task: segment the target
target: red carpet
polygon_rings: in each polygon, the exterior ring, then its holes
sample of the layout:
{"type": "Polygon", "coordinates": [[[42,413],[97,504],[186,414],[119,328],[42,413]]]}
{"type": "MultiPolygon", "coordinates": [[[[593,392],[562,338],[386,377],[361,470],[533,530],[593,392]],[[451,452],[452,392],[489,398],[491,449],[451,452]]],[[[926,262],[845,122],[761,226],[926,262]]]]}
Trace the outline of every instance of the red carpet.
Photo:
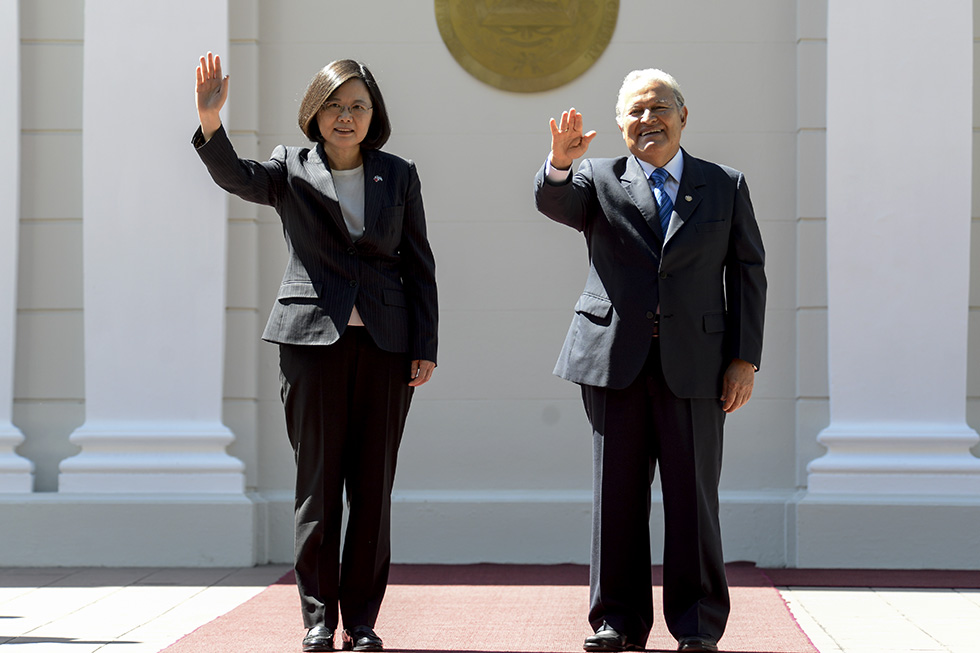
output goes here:
{"type": "Polygon", "coordinates": [[[830,587],[853,588],[864,587],[926,589],[980,589],[980,570],[897,570],[875,569],[768,569],[763,571],[776,587],[830,587]]]}
{"type": "MultiPolygon", "coordinates": [[[[478,653],[497,652],[581,652],[583,639],[592,632],[587,623],[588,595],[588,568],[580,565],[394,565],[389,586],[376,629],[389,651],[478,653]]],[[[165,649],[165,653],[289,653],[301,651],[302,624],[297,593],[291,573],[244,604],[204,626],[165,649]]],[[[818,653],[799,628],[766,573],[750,564],[728,565],[733,608],[726,635],[719,644],[722,651],[748,653],[818,653]]],[[[646,646],[649,651],[676,651],[676,643],[666,630],[658,613],[656,626],[646,646]]],[[[660,610],[660,586],[655,587],[655,609],[660,610]]],[[[654,568],[654,582],[659,584],[660,568],[654,568]]]]}

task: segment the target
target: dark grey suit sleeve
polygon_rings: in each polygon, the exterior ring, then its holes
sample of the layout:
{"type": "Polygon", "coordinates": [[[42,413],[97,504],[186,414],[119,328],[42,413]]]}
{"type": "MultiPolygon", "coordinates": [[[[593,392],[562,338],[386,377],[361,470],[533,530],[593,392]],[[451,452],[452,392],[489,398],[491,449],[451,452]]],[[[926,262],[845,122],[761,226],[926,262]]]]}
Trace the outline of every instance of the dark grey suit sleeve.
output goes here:
{"type": "Polygon", "coordinates": [[[725,284],[729,323],[726,332],[731,357],[744,360],[759,368],[761,364],[767,281],[764,270],[765,255],[761,234],[754,212],[745,178],[740,173],[737,182],[733,219],[725,270],[725,284]]]}
{"type": "Polygon", "coordinates": [[[409,167],[410,178],[406,194],[400,251],[402,283],[408,300],[410,315],[409,353],[411,358],[436,362],[437,349],[438,313],[434,257],[427,236],[420,182],[415,165],[410,162],[409,167]]]}
{"type": "Polygon", "coordinates": [[[266,162],[258,162],[238,157],[222,125],[206,142],[199,126],[192,139],[192,143],[216,184],[225,190],[251,202],[273,206],[277,206],[285,178],[285,148],[278,146],[274,151],[271,159],[266,162]]]}
{"type": "Polygon", "coordinates": [[[556,184],[546,178],[546,164],[542,165],[535,177],[534,184],[534,194],[536,207],[542,214],[555,221],[583,232],[587,223],[590,198],[594,193],[591,162],[586,158],[580,166],[579,171],[569,177],[564,183],[556,184]]]}

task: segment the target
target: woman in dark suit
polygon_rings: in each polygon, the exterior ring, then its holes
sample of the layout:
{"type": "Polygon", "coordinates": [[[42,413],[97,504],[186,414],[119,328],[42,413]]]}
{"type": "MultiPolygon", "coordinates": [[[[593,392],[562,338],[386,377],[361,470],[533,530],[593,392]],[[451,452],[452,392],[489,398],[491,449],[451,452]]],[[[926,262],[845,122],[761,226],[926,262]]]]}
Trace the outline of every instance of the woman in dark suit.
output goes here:
{"type": "Polygon", "coordinates": [[[427,240],[419,178],[412,162],[381,151],[391,129],[381,92],[371,72],[361,63],[347,59],[327,64],[311,81],[299,109],[299,127],[315,145],[310,148],[277,146],[266,163],[237,158],[218,115],[227,97],[228,78],[222,76],[220,59],[209,52],[197,68],[197,104],[201,126],[192,141],[216,184],[246,200],[273,206],[281,217],[289,259],[263,339],[279,345],[282,392],[287,430],[297,465],[295,512],[295,570],[307,634],[303,641],[303,651],[332,651],[339,607],[344,622],[343,649],[359,651],[382,650],[382,641],[373,630],[386,587],[390,560],[390,497],[399,445],[414,388],[428,381],[435,367],[437,340],[437,303],[434,260],[427,240]],[[348,524],[341,556],[340,531],[345,487],[349,506],[348,524]]]}

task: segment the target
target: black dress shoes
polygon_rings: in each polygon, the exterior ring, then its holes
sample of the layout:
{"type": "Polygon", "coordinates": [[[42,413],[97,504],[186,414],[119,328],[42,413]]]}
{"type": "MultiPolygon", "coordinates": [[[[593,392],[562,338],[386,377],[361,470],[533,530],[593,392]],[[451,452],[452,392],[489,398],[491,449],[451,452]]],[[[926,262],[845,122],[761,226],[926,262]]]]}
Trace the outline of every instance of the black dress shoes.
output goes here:
{"type": "Polygon", "coordinates": [[[320,625],[310,628],[302,643],[302,650],[308,653],[317,652],[334,651],[333,638],[334,640],[334,630],[325,626],[320,625]]]}
{"type": "Polygon", "coordinates": [[[694,636],[696,637],[685,637],[679,640],[678,651],[695,652],[717,652],[718,650],[716,641],[706,637],[694,636]]]}
{"type": "Polygon", "coordinates": [[[383,651],[383,644],[381,639],[370,626],[357,626],[343,632],[343,649],[355,651],[383,651]]]}
{"type": "Polygon", "coordinates": [[[582,648],[586,651],[593,652],[615,652],[631,650],[641,650],[642,647],[629,643],[625,634],[620,633],[610,626],[604,621],[602,625],[593,635],[586,638],[582,648]]]}

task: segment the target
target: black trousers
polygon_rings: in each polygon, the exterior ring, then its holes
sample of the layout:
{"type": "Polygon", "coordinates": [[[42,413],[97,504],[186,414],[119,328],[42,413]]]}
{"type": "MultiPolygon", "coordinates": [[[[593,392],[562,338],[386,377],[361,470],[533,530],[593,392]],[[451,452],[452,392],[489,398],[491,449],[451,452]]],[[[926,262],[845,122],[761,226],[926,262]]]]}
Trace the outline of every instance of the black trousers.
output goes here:
{"type": "Polygon", "coordinates": [[[338,342],[328,346],[280,345],[280,370],[287,431],[296,459],[295,531],[295,571],[306,629],[318,625],[338,627],[338,605],[346,628],[361,625],[374,626],[387,585],[390,562],[390,497],[395,475],[397,454],[413,391],[408,385],[410,366],[407,355],[379,350],[364,327],[348,327],[338,342]],[[349,510],[342,557],[339,550],[345,488],[349,510]]]}
{"type": "Polygon", "coordinates": [[[604,620],[635,644],[645,644],[653,623],[649,520],[651,507],[651,487],[656,467],[660,467],[665,526],[663,595],[665,623],[676,638],[698,635],[721,639],[730,609],[719,522],[718,487],[721,469],[724,414],[719,399],[679,399],[667,388],[662,372],[658,339],[654,338],[642,374],[627,388],[620,390],[582,385],[583,400],[593,429],[594,499],[591,562],[591,588],[590,624],[597,630],[604,620]]]}

